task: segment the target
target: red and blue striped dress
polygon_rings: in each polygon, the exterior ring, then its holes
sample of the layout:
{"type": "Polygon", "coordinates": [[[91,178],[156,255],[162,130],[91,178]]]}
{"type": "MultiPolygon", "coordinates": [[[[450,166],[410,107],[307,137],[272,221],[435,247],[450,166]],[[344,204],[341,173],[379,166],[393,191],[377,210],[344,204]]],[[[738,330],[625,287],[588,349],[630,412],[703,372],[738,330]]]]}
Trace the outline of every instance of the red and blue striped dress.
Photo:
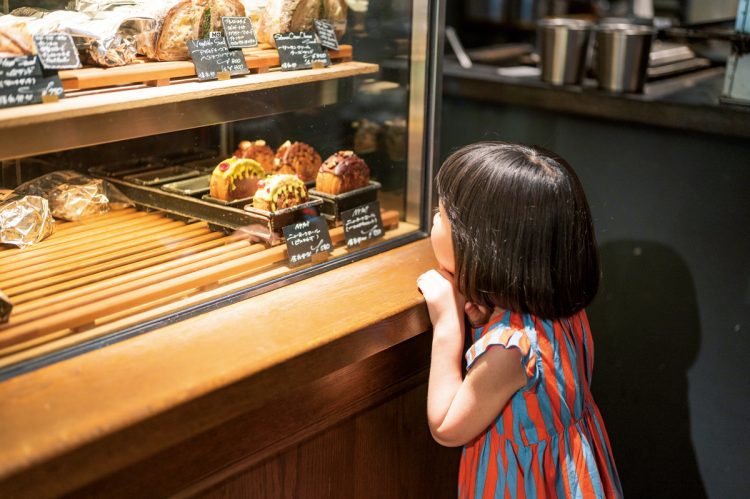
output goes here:
{"type": "Polygon", "coordinates": [[[622,492],[606,430],[590,390],[593,364],[593,344],[586,315],[583,310],[569,319],[543,320],[528,314],[519,314],[506,311],[482,327],[474,330],[474,343],[466,353],[467,369],[492,345],[519,348],[527,378],[527,385],[516,392],[491,426],[464,447],[459,474],[459,497],[464,498],[621,498],[622,492]]]}

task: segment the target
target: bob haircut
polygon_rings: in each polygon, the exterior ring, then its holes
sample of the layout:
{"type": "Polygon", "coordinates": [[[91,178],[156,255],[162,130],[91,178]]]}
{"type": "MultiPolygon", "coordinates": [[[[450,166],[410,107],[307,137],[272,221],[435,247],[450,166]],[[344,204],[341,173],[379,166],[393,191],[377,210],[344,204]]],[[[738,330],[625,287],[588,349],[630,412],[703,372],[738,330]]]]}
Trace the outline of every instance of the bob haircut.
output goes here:
{"type": "Polygon", "coordinates": [[[455,276],[458,289],[469,301],[492,308],[497,307],[523,313],[529,313],[544,319],[553,319],[571,316],[591,303],[598,289],[600,275],[598,253],[590,210],[580,181],[568,163],[556,155],[540,148],[501,142],[480,142],[462,148],[451,155],[442,165],[437,176],[438,196],[450,221],[456,263],[455,276]]]}

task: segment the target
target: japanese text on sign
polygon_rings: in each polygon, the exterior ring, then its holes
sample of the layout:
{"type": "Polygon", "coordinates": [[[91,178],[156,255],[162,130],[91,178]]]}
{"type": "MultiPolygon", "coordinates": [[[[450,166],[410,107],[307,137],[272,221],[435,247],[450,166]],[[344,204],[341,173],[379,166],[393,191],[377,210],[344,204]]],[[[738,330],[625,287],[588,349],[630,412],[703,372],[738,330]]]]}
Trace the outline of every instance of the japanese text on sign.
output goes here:
{"type": "Polygon", "coordinates": [[[283,228],[284,237],[285,236],[290,265],[295,265],[304,263],[312,259],[315,254],[322,253],[329,253],[333,248],[326,222],[320,217],[314,217],[308,220],[290,225],[283,228]]]}
{"type": "Polygon", "coordinates": [[[348,247],[356,246],[370,240],[376,239],[384,235],[384,231],[380,213],[379,203],[375,201],[342,213],[342,220],[344,228],[344,232],[348,247]]]}
{"type": "Polygon", "coordinates": [[[274,35],[279,55],[282,70],[308,69],[318,65],[326,66],[330,65],[330,59],[319,43],[315,34],[311,32],[290,32],[292,33],[276,34],[274,35]]]}

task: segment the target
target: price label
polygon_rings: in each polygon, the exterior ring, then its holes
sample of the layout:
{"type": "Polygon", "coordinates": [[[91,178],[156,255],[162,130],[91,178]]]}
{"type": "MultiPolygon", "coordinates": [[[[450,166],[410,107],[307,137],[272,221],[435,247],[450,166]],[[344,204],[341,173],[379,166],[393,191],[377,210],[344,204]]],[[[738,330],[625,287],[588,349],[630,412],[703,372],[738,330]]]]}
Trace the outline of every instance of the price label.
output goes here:
{"type": "Polygon", "coordinates": [[[56,73],[46,76],[43,72],[36,55],[12,58],[0,59],[0,107],[11,107],[23,105],[41,103],[47,95],[59,98],[65,96],[61,81],[56,73]]]}
{"type": "Polygon", "coordinates": [[[209,80],[216,79],[219,73],[228,73],[232,75],[249,74],[244,57],[241,50],[229,50],[225,38],[222,36],[203,39],[191,40],[187,42],[191,57],[195,66],[197,74],[200,80],[209,80]]]}
{"type": "Polygon", "coordinates": [[[362,244],[369,241],[383,237],[384,233],[383,225],[380,213],[379,201],[374,201],[341,213],[347,247],[351,248],[362,244]]]}
{"type": "Polygon", "coordinates": [[[221,19],[224,30],[224,34],[226,38],[229,48],[235,48],[254,47],[258,45],[251,21],[248,17],[234,16],[223,16],[221,19]]]}
{"type": "Polygon", "coordinates": [[[329,21],[325,20],[315,19],[314,23],[319,42],[324,47],[333,50],[339,50],[339,45],[334,28],[329,21]]]}
{"type": "Polygon", "coordinates": [[[70,34],[66,33],[53,33],[55,34],[34,35],[33,38],[42,66],[46,69],[52,69],[54,70],[79,68],[81,65],[77,48],[70,34]]]}
{"type": "Polygon", "coordinates": [[[323,67],[330,65],[330,59],[326,51],[324,51],[316,36],[313,32],[292,32],[282,34],[278,33],[274,35],[279,55],[282,70],[291,70],[308,69],[319,65],[323,67]]]}
{"type": "Polygon", "coordinates": [[[311,217],[310,219],[284,227],[283,232],[286,242],[289,265],[293,267],[307,263],[313,260],[314,256],[321,253],[326,254],[331,252],[333,247],[327,224],[322,217],[311,217]]]}

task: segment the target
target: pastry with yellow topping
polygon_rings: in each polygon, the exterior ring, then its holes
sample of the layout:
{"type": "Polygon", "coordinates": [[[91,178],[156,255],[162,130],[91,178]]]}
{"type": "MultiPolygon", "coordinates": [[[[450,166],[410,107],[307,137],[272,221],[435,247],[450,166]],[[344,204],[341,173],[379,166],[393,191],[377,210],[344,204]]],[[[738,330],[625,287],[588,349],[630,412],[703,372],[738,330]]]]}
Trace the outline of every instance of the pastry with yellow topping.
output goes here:
{"type": "Polygon", "coordinates": [[[285,174],[271,176],[259,182],[258,190],[256,192],[253,199],[253,205],[255,208],[271,212],[299,205],[307,201],[307,190],[304,183],[295,175],[285,174]]]}
{"type": "Polygon", "coordinates": [[[258,188],[258,182],[266,175],[260,163],[252,159],[232,157],[223,161],[213,170],[210,181],[210,195],[215,198],[227,201],[246,198],[253,196],[258,188]]]}

